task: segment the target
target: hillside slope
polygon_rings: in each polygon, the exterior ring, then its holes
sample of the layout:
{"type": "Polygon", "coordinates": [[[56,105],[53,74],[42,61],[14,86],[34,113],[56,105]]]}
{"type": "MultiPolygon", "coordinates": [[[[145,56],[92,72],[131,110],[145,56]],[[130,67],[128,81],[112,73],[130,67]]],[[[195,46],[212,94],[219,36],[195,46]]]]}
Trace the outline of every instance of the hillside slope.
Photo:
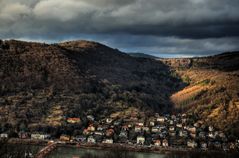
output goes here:
{"type": "Polygon", "coordinates": [[[184,85],[180,80],[172,76],[169,68],[165,64],[150,59],[134,58],[124,53],[95,42],[83,41],[74,41],[48,45],[49,44],[33,43],[12,40],[8,41],[0,41],[0,123],[9,123],[13,126],[19,127],[24,123],[29,128],[33,128],[37,126],[57,126],[62,125],[67,117],[79,117],[84,118],[87,114],[92,114],[99,118],[118,111],[126,110],[131,107],[133,107],[146,113],[157,111],[162,113],[170,111],[172,105],[169,98],[171,94],[182,88],[184,85]]]}
{"type": "Polygon", "coordinates": [[[226,53],[210,57],[197,58],[179,59],[162,59],[161,61],[170,66],[183,81],[188,83],[188,86],[178,92],[174,93],[171,97],[172,102],[175,104],[175,110],[190,113],[198,117],[199,120],[201,120],[207,124],[213,124],[217,128],[228,131],[229,133],[233,133],[238,136],[239,130],[239,62],[239,52],[232,52],[230,53],[226,53]]]}

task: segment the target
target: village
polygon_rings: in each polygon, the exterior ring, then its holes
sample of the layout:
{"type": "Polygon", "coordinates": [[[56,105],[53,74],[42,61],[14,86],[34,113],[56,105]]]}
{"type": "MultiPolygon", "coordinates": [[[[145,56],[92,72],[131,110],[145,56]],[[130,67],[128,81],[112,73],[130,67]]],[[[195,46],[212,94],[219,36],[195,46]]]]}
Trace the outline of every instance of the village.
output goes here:
{"type": "MultiPolygon", "coordinates": [[[[20,131],[18,134],[18,139],[26,139],[53,142],[61,144],[75,143],[76,144],[104,144],[102,145],[117,144],[131,146],[152,147],[165,149],[169,148],[180,149],[197,149],[206,151],[209,150],[238,151],[239,147],[239,140],[230,141],[224,132],[216,130],[213,126],[206,126],[199,122],[195,123],[189,120],[186,114],[170,115],[160,115],[156,113],[155,115],[148,118],[149,119],[127,118],[122,119],[109,117],[96,121],[93,115],[87,115],[88,124],[84,129],[81,134],[76,135],[62,134],[57,138],[47,133],[37,132],[32,133],[20,131]]],[[[81,120],[80,118],[67,118],[66,120],[67,124],[75,125],[80,124],[81,120]]],[[[2,139],[10,136],[6,133],[1,133],[0,136],[2,139]]]]}

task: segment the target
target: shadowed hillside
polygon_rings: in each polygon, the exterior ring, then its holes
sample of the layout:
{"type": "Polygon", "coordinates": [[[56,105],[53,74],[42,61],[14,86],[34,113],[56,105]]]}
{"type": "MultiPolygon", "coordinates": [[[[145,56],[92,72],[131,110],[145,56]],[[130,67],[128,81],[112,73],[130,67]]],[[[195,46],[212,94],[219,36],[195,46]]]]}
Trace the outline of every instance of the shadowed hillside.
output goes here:
{"type": "Polygon", "coordinates": [[[22,124],[26,125],[30,128],[34,128],[37,125],[48,125],[55,126],[62,125],[66,117],[83,117],[88,114],[92,114],[98,117],[107,116],[114,112],[126,110],[131,107],[147,112],[157,111],[161,113],[170,111],[172,105],[169,96],[184,86],[180,79],[176,78],[165,64],[151,59],[134,58],[117,50],[98,43],[86,41],[75,41],[49,45],[48,44],[32,43],[11,40],[9,41],[1,41],[0,44],[0,104],[1,121],[20,128],[22,124]]]}

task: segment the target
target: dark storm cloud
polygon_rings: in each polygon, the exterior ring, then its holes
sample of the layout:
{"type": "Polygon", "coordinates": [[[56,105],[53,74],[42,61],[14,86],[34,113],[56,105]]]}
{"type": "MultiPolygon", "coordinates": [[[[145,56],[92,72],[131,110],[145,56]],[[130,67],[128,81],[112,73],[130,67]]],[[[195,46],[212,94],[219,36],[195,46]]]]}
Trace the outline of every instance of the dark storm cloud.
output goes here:
{"type": "Polygon", "coordinates": [[[237,0],[30,0],[0,0],[0,38],[16,38],[27,39],[50,40],[54,41],[81,38],[88,38],[105,42],[110,45],[118,46],[124,50],[149,50],[146,52],[160,52],[171,53],[178,50],[178,52],[191,53],[196,52],[202,54],[205,52],[210,52],[238,49],[237,45],[239,33],[239,1],[237,0]],[[221,42],[220,46],[216,45],[221,42]],[[199,46],[195,43],[199,43],[200,47],[199,46]]]}

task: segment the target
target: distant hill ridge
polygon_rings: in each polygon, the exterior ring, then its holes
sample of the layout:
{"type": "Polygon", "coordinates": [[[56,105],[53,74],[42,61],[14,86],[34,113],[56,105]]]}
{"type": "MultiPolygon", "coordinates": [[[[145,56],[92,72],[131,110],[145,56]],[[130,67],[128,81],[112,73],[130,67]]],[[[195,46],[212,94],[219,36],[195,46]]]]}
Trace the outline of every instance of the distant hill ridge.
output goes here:
{"type": "Polygon", "coordinates": [[[154,59],[158,59],[160,57],[158,57],[151,55],[143,53],[126,53],[133,57],[146,58],[154,59]]]}

